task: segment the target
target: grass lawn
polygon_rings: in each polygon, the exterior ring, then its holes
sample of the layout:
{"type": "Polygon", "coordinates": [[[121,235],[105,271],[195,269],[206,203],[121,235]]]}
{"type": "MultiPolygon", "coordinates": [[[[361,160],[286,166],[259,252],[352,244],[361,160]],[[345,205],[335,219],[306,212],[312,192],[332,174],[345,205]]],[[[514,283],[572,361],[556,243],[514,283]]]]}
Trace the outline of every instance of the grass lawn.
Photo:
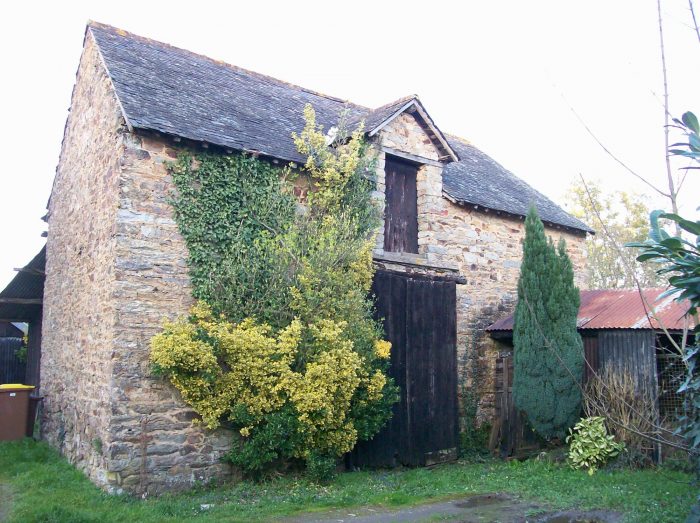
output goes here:
{"type": "Polygon", "coordinates": [[[625,512],[628,521],[654,523],[683,521],[697,491],[689,475],[667,470],[621,471],[601,471],[592,476],[572,470],[565,466],[541,461],[511,462],[460,463],[425,469],[345,473],[328,486],[318,486],[298,477],[286,477],[260,484],[248,482],[194,490],[188,493],[143,500],[127,496],[111,496],[103,493],[44,443],[25,441],[0,444],[0,521],[3,514],[12,522],[155,522],[195,520],[203,522],[224,521],[263,521],[304,511],[315,511],[362,505],[400,506],[477,493],[506,492],[549,504],[554,508],[608,508],[625,512]],[[202,504],[212,506],[202,511],[202,504]]]}

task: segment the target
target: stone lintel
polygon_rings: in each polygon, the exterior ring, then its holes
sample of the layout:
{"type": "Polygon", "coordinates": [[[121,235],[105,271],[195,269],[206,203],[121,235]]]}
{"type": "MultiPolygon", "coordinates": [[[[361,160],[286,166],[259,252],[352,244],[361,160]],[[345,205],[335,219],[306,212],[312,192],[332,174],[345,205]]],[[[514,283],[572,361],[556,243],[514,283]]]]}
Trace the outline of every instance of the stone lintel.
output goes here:
{"type": "Polygon", "coordinates": [[[416,163],[429,165],[441,168],[445,166],[440,162],[432,159],[417,155],[398,150],[390,147],[382,146],[382,151],[390,155],[414,162],[416,163]]]}
{"type": "Polygon", "coordinates": [[[427,254],[388,252],[381,249],[375,249],[373,253],[373,260],[376,268],[392,272],[397,272],[441,279],[452,280],[462,284],[466,283],[466,279],[461,275],[457,264],[452,262],[439,261],[429,258],[427,254]]]}

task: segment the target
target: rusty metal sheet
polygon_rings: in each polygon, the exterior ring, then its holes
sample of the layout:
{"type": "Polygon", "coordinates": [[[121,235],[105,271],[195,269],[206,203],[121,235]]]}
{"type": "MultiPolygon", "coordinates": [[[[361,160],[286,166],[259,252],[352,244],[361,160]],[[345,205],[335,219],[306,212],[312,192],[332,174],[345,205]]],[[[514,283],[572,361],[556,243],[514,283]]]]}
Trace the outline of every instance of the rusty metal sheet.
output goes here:
{"type": "MultiPolygon", "coordinates": [[[[677,331],[693,327],[692,321],[684,316],[689,303],[676,301],[673,296],[660,297],[666,288],[650,288],[642,290],[642,294],[636,289],[594,290],[581,290],[581,304],[579,310],[577,323],[579,330],[622,329],[657,329],[664,328],[677,331]]],[[[501,331],[509,331],[513,329],[513,314],[496,322],[487,328],[488,332],[501,331]]]]}

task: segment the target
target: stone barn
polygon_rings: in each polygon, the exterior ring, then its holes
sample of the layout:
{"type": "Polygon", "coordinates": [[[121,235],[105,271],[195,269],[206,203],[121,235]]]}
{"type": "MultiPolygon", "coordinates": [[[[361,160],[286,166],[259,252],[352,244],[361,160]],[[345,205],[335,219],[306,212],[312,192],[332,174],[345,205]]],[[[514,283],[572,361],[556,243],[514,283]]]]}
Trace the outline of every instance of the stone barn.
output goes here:
{"type": "MultiPolygon", "coordinates": [[[[423,363],[401,368],[406,381],[425,384],[417,403],[424,415],[419,426],[406,425],[405,429],[445,432],[444,441],[405,459],[410,465],[430,463],[453,456],[457,445],[457,385],[467,379],[464,362],[467,354],[477,355],[485,378],[479,382],[482,419],[489,420],[494,406],[493,373],[497,352],[482,329],[513,308],[526,212],[535,203],[551,237],[565,237],[579,279],[584,276],[586,226],[463,139],[442,132],[417,96],[410,96],[373,110],[100,24],[88,24],[48,210],[40,392],[45,396],[42,424],[43,437],[98,484],[111,491],[158,492],[223,477],[233,472],[219,460],[230,444],[231,432],[206,430],[192,423],[194,415],[165,381],[149,375],[149,339],[160,330],[163,319],[185,314],[192,302],[187,253],[167,199],[173,187],[166,165],[183,149],[252,154],[278,165],[302,161],[290,137],[302,128],[304,104],[311,104],[326,130],[336,123],[342,110],[349,110],[351,121],[365,120],[366,137],[378,153],[375,196],[384,203],[385,217],[374,254],[379,276],[379,312],[385,314],[396,353],[419,354],[423,363]],[[444,381],[447,397],[436,398],[431,384],[444,381]],[[418,301],[433,313],[408,315],[418,301]],[[427,334],[405,340],[406,325],[427,334]],[[393,294],[381,294],[381,288],[391,288],[393,294]]],[[[401,448],[389,449],[401,459],[401,448]]]]}

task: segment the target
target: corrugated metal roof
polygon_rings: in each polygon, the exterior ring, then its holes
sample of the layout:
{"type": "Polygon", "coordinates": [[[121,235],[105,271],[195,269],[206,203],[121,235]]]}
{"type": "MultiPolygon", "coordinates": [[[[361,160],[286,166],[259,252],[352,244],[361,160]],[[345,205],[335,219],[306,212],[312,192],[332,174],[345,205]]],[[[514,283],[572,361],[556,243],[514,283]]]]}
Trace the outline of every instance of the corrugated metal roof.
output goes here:
{"type": "MultiPolygon", "coordinates": [[[[658,329],[662,326],[669,330],[682,330],[686,325],[685,313],[689,303],[676,301],[673,296],[660,297],[666,288],[649,288],[642,291],[643,299],[637,289],[595,290],[584,290],[580,292],[581,300],[577,323],[579,329],[584,330],[619,329],[658,329]]],[[[487,331],[509,331],[513,329],[514,316],[511,315],[496,322],[487,328],[487,331]]],[[[689,323],[687,327],[693,327],[693,323],[689,323]]]]}

